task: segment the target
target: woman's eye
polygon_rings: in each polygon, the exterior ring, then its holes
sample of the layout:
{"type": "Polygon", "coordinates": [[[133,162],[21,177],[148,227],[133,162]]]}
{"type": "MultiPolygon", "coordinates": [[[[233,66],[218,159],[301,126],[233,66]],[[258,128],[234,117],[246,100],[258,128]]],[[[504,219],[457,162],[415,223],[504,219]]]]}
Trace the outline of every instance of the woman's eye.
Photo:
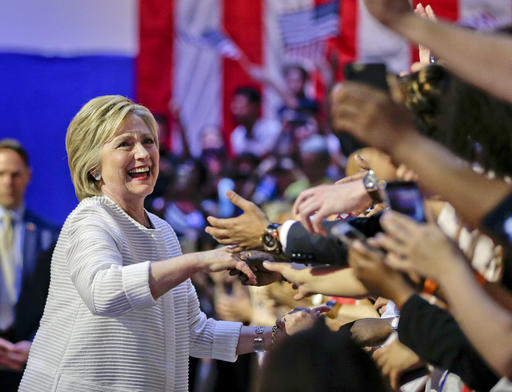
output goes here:
{"type": "Polygon", "coordinates": [[[146,138],[144,141],[145,144],[154,144],[154,140],[151,138],[146,138]]]}
{"type": "Polygon", "coordinates": [[[123,141],[119,143],[117,147],[119,148],[124,147],[128,147],[129,145],[130,144],[126,141],[123,141]]]}

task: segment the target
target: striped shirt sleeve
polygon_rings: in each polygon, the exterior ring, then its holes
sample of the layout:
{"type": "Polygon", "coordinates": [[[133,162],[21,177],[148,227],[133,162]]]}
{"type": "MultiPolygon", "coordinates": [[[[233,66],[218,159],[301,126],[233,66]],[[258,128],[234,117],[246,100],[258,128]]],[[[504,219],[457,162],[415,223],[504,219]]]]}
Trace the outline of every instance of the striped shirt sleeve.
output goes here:
{"type": "Polygon", "coordinates": [[[75,223],[71,225],[69,247],[67,251],[67,262],[71,279],[82,299],[92,314],[113,317],[123,314],[133,309],[143,308],[154,305],[156,302],[151,295],[148,278],[150,262],[146,262],[123,266],[122,258],[112,233],[108,231],[101,216],[101,211],[93,211],[89,209],[82,214],[78,214],[74,217],[75,223]]]}

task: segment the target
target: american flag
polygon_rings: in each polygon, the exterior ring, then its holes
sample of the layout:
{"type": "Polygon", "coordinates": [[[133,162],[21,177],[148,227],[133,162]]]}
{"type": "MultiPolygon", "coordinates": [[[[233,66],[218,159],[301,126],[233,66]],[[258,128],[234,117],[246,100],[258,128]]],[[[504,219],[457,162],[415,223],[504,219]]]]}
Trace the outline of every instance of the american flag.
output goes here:
{"type": "Polygon", "coordinates": [[[317,59],[322,57],[325,51],[325,43],[328,38],[337,36],[339,33],[339,18],[340,0],[333,0],[320,4],[312,4],[303,9],[282,13],[278,18],[278,22],[283,42],[285,52],[290,57],[299,57],[311,59],[317,59]]]}
{"type": "Polygon", "coordinates": [[[239,48],[227,34],[218,29],[206,29],[199,36],[195,36],[184,31],[180,31],[180,37],[183,41],[196,46],[213,49],[223,56],[235,60],[240,60],[242,56],[242,52],[239,48]]]}

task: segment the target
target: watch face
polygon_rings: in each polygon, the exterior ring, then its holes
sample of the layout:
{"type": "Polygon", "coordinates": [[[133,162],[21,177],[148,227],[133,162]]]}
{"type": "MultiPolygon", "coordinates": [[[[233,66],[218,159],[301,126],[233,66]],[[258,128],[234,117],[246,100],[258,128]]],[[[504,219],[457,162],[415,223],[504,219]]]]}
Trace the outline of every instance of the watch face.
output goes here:
{"type": "Polygon", "coordinates": [[[277,240],[269,233],[265,233],[262,238],[262,241],[264,246],[266,250],[274,250],[277,246],[277,240]]]}
{"type": "Polygon", "coordinates": [[[372,172],[368,172],[365,176],[363,180],[364,185],[366,189],[373,190],[375,190],[377,187],[377,179],[376,175],[372,172]]]}

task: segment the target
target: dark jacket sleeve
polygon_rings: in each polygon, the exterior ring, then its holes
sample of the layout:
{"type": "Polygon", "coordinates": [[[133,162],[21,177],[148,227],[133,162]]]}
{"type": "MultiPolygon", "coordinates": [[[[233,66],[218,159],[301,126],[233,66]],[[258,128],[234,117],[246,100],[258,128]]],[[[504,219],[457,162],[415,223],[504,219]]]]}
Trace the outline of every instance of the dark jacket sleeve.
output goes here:
{"type": "MultiPolygon", "coordinates": [[[[333,236],[328,236],[316,235],[309,232],[302,226],[300,222],[296,222],[291,226],[287,236],[285,254],[291,261],[299,263],[316,264],[329,264],[347,266],[347,251],[346,246],[333,236]]],[[[368,237],[374,236],[377,232],[382,231],[379,221],[380,213],[367,218],[348,218],[346,221],[352,225],[368,237]]],[[[337,221],[324,221],[322,225],[327,232],[329,233],[332,226],[339,222],[337,221]]]]}
{"type": "Polygon", "coordinates": [[[498,377],[478,354],[465,336],[453,317],[446,311],[425,301],[419,295],[414,295],[402,306],[398,330],[399,340],[424,360],[438,367],[449,370],[458,375],[467,386],[478,391],[488,391],[499,381],[498,377]]]}

